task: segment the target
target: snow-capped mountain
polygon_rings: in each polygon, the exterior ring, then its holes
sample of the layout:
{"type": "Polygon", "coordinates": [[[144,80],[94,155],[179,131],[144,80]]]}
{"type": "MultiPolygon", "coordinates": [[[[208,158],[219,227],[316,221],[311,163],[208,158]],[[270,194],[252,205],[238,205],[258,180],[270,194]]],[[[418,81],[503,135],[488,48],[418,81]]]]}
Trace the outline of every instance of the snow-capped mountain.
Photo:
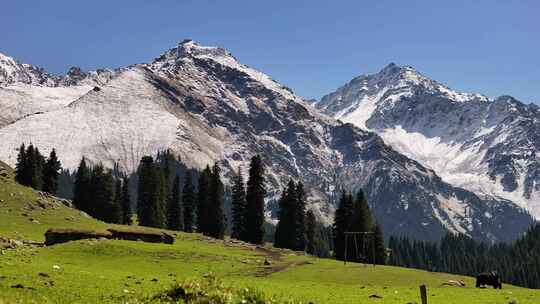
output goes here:
{"type": "Polygon", "coordinates": [[[448,183],[471,191],[482,197],[494,197],[511,201],[515,204],[528,209],[536,218],[540,218],[540,110],[535,104],[526,105],[509,96],[502,96],[492,100],[482,95],[457,92],[424,76],[412,68],[390,64],[378,73],[355,78],[335,92],[323,97],[315,106],[335,118],[375,132],[396,150],[432,169],[448,183]]]}
{"type": "MultiPolygon", "coordinates": [[[[169,148],[189,166],[200,168],[215,161],[220,161],[226,174],[241,167],[245,170],[252,155],[259,153],[263,155],[267,168],[269,195],[268,216],[273,214],[273,203],[289,178],[302,179],[309,188],[310,207],[327,223],[331,223],[335,207],[329,200],[339,186],[353,190],[362,187],[366,190],[376,216],[388,235],[408,234],[419,238],[436,239],[447,230],[466,233],[476,238],[489,241],[513,239],[528,227],[532,219],[524,210],[503,200],[479,197],[471,192],[446,183],[433,171],[392,149],[376,134],[336,120],[323,114],[265,74],[240,63],[227,51],[221,48],[202,46],[187,39],[150,62],[117,70],[106,83],[89,90],[74,101],[39,114],[30,114],[0,128],[0,158],[14,165],[18,147],[23,142],[35,144],[46,153],[55,146],[65,167],[74,169],[83,155],[93,162],[103,162],[111,167],[116,161],[125,172],[134,170],[142,156],[169,148]]],[[[65,89],[65,83],[56,88],[65,89]]]]}
{"type": "Polygon", "coordinates": [[[23,83],[37,85],[54,86],[60,79],[60,77],[48,74],[44,69],[35,67],[28,64],[21,64],[12,58],[0,53],[0,85],[4,85],[16,83],[23,83]]]}
{"type": "Polygon", "coordinates": [[[28,115],[57,109],[65,106],[83,95],[98,85],[103,85],[109,81],[115,71],[102,69],[97,71],[85,72],[79,68],[75,67],[70,68],[67,74],[63,76],[52,75],[43,69],[27,64],[21,64],[12,58],[0,53],[0,110],[0,127],[17,120],[28,115]]]}

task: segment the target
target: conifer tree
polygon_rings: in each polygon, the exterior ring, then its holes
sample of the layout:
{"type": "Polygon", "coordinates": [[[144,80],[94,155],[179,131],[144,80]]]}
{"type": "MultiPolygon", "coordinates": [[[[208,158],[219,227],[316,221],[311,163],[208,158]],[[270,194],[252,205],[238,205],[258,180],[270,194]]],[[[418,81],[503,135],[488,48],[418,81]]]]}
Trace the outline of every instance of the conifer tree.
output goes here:
{"type": "Polygon", "coordinates": [[[374,259],[373,263],[375,264],[384,265],[386,264],[386,249],[384,243],[384,239],[382,229],[380,225],[376,224],[373,227],[373,233],[374,242],[373,240],[374,246],[374,259]]]}
{"type": "Polygon", "coordinates": [[[55,149],[53,148],[44,166],[43,171],[43,191],[53,194],[56,194],[58,186],[58,177],[60,173],[61,168],[61,164],[57,157],[55,149]]]}
{"type": "Polygon", "coordinates": [[[168,217],[168,229],[180,231],[183,230],[183,219],[182,208],[180,200],[180,178],[177,174],[173,182],[171,193],[168,203],[168,209],[167,213],[168,217]]]}
{"type": "Polygon", "coordinates": [[[226,223],[224,213],[224,186],[221,180],[221,169],[216,161],[213,167],[210,178],[209,189],[208,212],[208,235],[215,238],[222,239],[224,238],[226,227],[226,223]]]}
{"type": "Polygon", "coordinates": [[[287,188],[283,191],[279,201],[278,222],[274,236],[275,235],[274,246],[278,248],[285,248],[294,249],[296,240],[295,226],[296,206],[296,198],[297,198],[295,182],[291,179],[288,183],[287,188]]]}
{"type": "Polygon", "coordinates": [[[124,222],[123,206],[122,189],[122,181],[120,178],[116,178],[114,182],[115,183],[114,194],[114,198],[112,202],[110,220],[111,223],[123,224],[124,222]]]}
{"type": "Polygon", "coordinates": [[[210,168],[208,165],[201,173],[199,177],[198,185],[197,198],[197,230],[207,236],[209,230],[208,226],[209,216],[209,200],[210,182],[212,173],[210,168]]]}
{"type": "Polygon", "coordinates": [[[92,168],[92,171],[90,181],[90,194],[91,204],[89,210],[90,215],[98,219],[111,223],[117,223],[119,219],[115,205],[114,180],[111,171],[104,168],[102,164],[98,164],[92,168]]]}
{"type": "Polygon", "coordinates": [[[132,215],[131,202],[129,188],[129,179],[125,178],[122,183],[121,196],[121,203],[123,219],[122,220],[122,224],[127,225],[131,224],[132,220],[131,221],[132,215]]]}
{"type": "Polygon", "coordinates": [[[317,228],[317,224],[316,219],[314,213],[310,210],[309,210],[306,215],[306,239],[307,243],[306,248],[306,252],[311,255],[316,255],[317,248],[319,247],[318,241],[316,233],[317,228]]]}
{"type": "MultiPolygon", "coordinates": [[[[355,232],[372,232],[373,224],[371,213],[370,209],[363,191],[360,189],[357,194],[353,204],[353,209],[348,230],[355,232]]],[[[360,262],[362,259],[364,262],[372,260],[373,252],[373,235],[367,234],[361,234],[356,236],[356,243],[354,237],[350,237],[348,245],[349,251],[348,259],[352,261],[360,262]],[[356,255],[356,251],[358,251],[358,255],[356,255]]]]}
{"type": "Polygon", "coordinates": [[[40,152],[37,146],[34,150],[34,155],[32,161],[34,162],[32,178],[32,186],[34,189],[41,190],[43,189],[43,171],[45,163],[45,158],[40,152]]]}
{"type": "Polygon", "coordinates": [[[334,254],[337,260],[344,260],[345,244],[345,232],[349,231],[349,224],[350,224],[353,212],[353,199],[351,195],[343,190],[339,203],[339,205],[335,213],[335,217],[333,226],[334,250],[334,254]]]}
{"type": "Polygon", "coordinates": [[[28,180],[27,160],[26,149],[24,144],[25,143],[21,144],[17,158],[17,162],[15,168],[15,174],[16,172],[15,178],[16,180],[19,184],[28,186],[30,183],[28,180]]]}
{"type": "Polygon", "coordinates": [[[35,162],[36,160],[35,156],[35,152],[33,144],[31,144],[27,147],[26,154],[26,162],[24,166],[25,166],[26,174],[25,179],[27,183],[27,185],[33,187],[34,175],[36,170],[36,166],[35,162]]]}
{"type": "Polygon", "coordinates": [[[38,148],[30,144],[26,151],[26,161],[24,166],[26,171],[25,176],[25,180],[27,183],[27,185],[37,190],[42,190],[42,180],[43,166],[45,161],[38,148]]]}
{"type": "Polygon", "coordinates": [[[368,204],[366,197],[362,189],[360,189],[357,193],[354,203],[353,216],[351,221],[350,226],[351,231],[362,232],[369,232],[372,230],[373,222],[371,211],[368,204]]]}
{"type": "Polygon", "coordinates": [[[162,228],[166,228],[166,206],[164,189],[163,185],[164,181],[162,171],[154,162],[152,156],[146,156],[141,159],[139,171],[139,187],[137,204],[138,208],[139,223],[143,226],[162,228]]]}
{"type": "Polygon", "coordinates": [[[76,173],[74,185],[74,193],[73,202],[76,207],[77,208],[87,213],[89,212],[90,206],[90,182],[91,174],[90,170],[87,165],[84,156],[79,165],[78,169],[76,173]]]}
{"type": "Polygon", "coordinates": [[[156,164],[160,164],[158,168],[162,170],[161,171],[163,178],[163,182],[162,186],[163,188],[163,192],[166,198],[167,207],[168,209],[169,203],[172,199],[172,187],[171,187],[173,180],[176,176],[175,171],[175,165],[176,161],[173,155],[169,149],[158,152],[156,159],[156,164]]]}
{"type": "Polygon", "coordinates": [[[184,232],[193,232],[194,220],[194,215],[196,204],[196,199],[195,192],[192,179],[192,175],[189,171],[186,171],[183,189],[182,195],[182,199],[184,220],[184,232]]]}
{"type": "Polygon", "coordinates": [[[306,241],[305,223],[306,205],[306,200],[304,188],[302,183],[299,181],[295,189],[295,207],[294,228],[295,242],[294,246],[294,250],[301,251],[305,251],[306,241]]]}
{"type": "Polygon", "coordinates": [[[45,163],[45,159],[37,147],[35,147],[31,144],[25,149],[24,144],[20,146],[18,155],[17,159],[16,170],[16,179],[20,184],[31,187],[38,190],[42,190],[43,186],[43,167],[45,163]]]}
{"type": "Polygon", "coordinates": [[[247,208],[245,187],[242,174],[240,168],[233,178],[232,197],[232,231],[231,238],[237,239],[244,240],[246,233],[246,206],[247,208]]]}
{"type": "Polygon", "coordinates": [[[257,155],[251,158],[249,173],[249,178],[247,183],[246,198],[247,205],[246,214],[246,240],[251,243],[260,244],[263,242],[264,234],[264,225],[265,221],[264,214],[265,204],[264,199],[266,195],[264,172],[264,167],[261,156],[257,155]]]}

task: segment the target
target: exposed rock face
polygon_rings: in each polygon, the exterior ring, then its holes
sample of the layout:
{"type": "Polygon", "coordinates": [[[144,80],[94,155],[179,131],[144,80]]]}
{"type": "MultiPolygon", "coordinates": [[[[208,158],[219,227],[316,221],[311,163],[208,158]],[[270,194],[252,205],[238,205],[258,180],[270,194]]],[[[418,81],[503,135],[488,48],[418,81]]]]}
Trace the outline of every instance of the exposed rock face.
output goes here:
{"type": "Polygon", "coordinates": [[[439,178],[436,173],[391,148],[377,135],[349,124],[342,123],[319,112],[288,89],[264,74],[239,63],[228,51],[220,48],[202,46],[192,41],[184,41],[149,63],[132,66],[118,71],[97,90],[90,90],[75,101],[54,110],[23,118],[0,129],[0,141],[6,144],[0,148],[0,158],[13,164],[17,158],[15,149],[21,142],[33,142],[46,154],[54,146],[65,167],[75,169],[83,155],[92,162],[103,162],[111,167],[116,161],[124,171],[134,171],[142,155],[155,153],[161,149],[170,149],[189,166],[201,168],[217,160],[223,165],[225,176],[241,167],[245,172],[252,154],[261,153],[267,166],[268,205],[267,214],[270,221],[275,213],[275,201],[289,178],[302,179],[309,189],[310,206],[327,224],[331,224],[335,207],[333,199],[342,187],[352,190],[365,188],[377,219],[383,225],[386,234],[408,234],[418,238],[436,239],[448,230],[465,233],[476,238],[489,241],[513,239],[530,225],[531,219],[521,208],[495,198],[480,198],[471,192],[450,185],[439,178]]]}

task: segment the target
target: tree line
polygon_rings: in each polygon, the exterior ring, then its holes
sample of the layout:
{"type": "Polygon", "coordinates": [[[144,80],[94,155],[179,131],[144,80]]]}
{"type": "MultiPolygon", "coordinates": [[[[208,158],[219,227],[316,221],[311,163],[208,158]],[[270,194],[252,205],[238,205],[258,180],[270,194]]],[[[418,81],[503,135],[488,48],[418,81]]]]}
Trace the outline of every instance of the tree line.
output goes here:
{"type": "Polygon", "coordinates": [[[130,224],[132,215],[129,188],[129,180],[126,178],[122,179],[115,177],[110,169],[105,168],[101,163],[93,166],[89,165],[84,157],[83,157],[77,169],[75,177],[73,203],[75,207],[100,220],[111,223],[126,224],[130,224]]]}
{"type": "MultiPolygon", "coordinates": [[[[72,180],[73,203],[75,207],[100,220],[111,223],[132,224],[135,220],[139,225],[188,232],[199,232],[207,236],[223,239],[228,230],[232,238],[260,245],[265,239],[265,172],[262,158],[257,155],[250,160],[247,183],[240,169],[232,174],[232,186],[228,194],[221,176],[222,171],[218,163],[201,171],[188,170],[177,160],[169,150],[158,152],[155,158],[148,156],[142,157],[136,172],[128,177],[122,174],[116,165],[111,169],[105,168],[101,163],[91,164],[83,156],[74,175],[67,174],[64,182],[72,180]],[[230,220],[226,216],[225,203],[227,194],[230,198],[230,220]]],[[[364,209],[360,210],[358,204],[349,203],[349,195],[344,195],[337,214],[346,213],[347,218],[337,218],[333,230],[319,222],[313,211],[306,209],[306,192],[302,183],[291,180],[279,198],[277,216],[278,220],[273,239],[275,247],[303,251],[321,257],[330,257],[333,250],[339,260],[342,253],[341,239],[344,235],[339,232],[352,229],[369,230],[377,226],[372,227],[370,210],[365,199],[358,201],[364,209]],[[339,237],[332,236],[337,232],[339,237]]],[[[62,171],[54,149],[47,161],[39,152],[37,148],[31,145],[26,149],[23,144],[20,149],[17,165],[17,179],[20,183],[55,194],[59,176],[62,171]]]]}
{"type": "Polygon", "coordinates": [[[512,244],[498,243],[491,245],[476,241],[462,234],[447,234],[438,242],[412,240],[406,237],[390,237],[388,244],[391,251],[389,261],[391,265],[472,276],[485,271],[497,271],[504,281],[516,285],[531,288],[540,288],[540,230],[540,224],[536,224],[529,229],[526,234],[512,244]]]}
{"type": "MultiPolygon", "coordinates": [[[[99,219],[112,223],[129,224],[134,210],[139,225],[188,232],[198,232],[214,238],[223,239],[227,230],[228,220],[224,209],[225,195],[225,186],[222,181],[220,165],[216,162],[212,167],[208,166],[200,172],[195,173],[190,170],[185,170],[184,176],[180,176],[175,167],[178,160],[168,151],[159,152],[155,159],[151,156],[142,157],[135,177],[136,181],[135,208],[131,207],[130,199],[129,179],[125,178],[121,180],[114,177],[113,170],[104,169],[101,164],[89,167],[83,157],[75,175],[73,200],[76,207],[99,219]]],[[[236,198],[231,202],[234,206],[232,236],[244,241],[259,244],[263,242],[264,232],[264,199],[266,195],[263,163],[261,157],[257,155],[251,159],[248,182],[244,185],[242,175],[238,174],[239,182],[235,183],[236,198]]]]}
{"type": "Polygon", "coordinates": [[[17,182],[23,185],[32,187],[32,188],[55,194],[57,190],[57,184],[59,173],[61,169],[61,164],[57,157],[55,149],[52,149],[48,158],[45,158],[40,152],[38,148],[31,144],[27,147],[23,144],[19,148],[15,170],[15,178],[17,182]]]}

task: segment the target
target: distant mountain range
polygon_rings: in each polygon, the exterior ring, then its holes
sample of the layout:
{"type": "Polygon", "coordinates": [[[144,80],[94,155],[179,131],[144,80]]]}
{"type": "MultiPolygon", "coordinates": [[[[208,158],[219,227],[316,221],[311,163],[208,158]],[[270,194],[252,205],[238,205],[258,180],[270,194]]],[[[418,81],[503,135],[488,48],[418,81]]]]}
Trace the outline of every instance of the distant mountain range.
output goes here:
{"type": "Polygon", "coordinates": [[[357,77],[335,92],[323,97],[316,107],[338,119],[377,133],[396,150],[432,169],[450,184],[467,189],[481,196],[489,196],[507,200],[530,211],[536,217],[540,217],[540,108],[533,104],[526,105],[509,96],[502,96],[492,100],[478,94],[467,94],[456,92],[437,82],[427,78],[412,68],[391,64],[376,74],[357,77]]]}
{"type": "Polygon", "coordinates": [[[326,224],[331,224],[339,189],[365,189],[377,220],[388,235],[408,235],[423,239],[437,239],[447,231],[460,232],[484,241],[513,240],[534,221],[527,211],[535,212],[540,178],[538,166],[538,109],[505,97],[492,101],[478,95],[460,94],[424,77],[412,69],[390,65],[378,74],[360,77],[314,104],[307,102],[265,74],[240,63],[226,49],[203,46],[187,39],[150,62],[113,70],[86,72],[74,67],[64,76],[51,75],[42,69],[21,63],[0,54],[0,159],[14,165],[18,147],[22,142],[35,144],[46,153],[55,146],[65,168],[75,169],[83,155],[93,162],[102,162],[108,166],[118,163],[125,172],[133,171],[144,154],[155,154],[158,150],[171,149],[188,166],[199,168],[218,160],[225,169],[225,176],[241,167],[245,172],[250,156],[259,152],[265,159],[269,192],[267,214],[272,221],[278,195],[289,178],[304,180],[309,189],[310,206],[326,224]],[[476,183],[490,187],[488,191],[477,191],[476,183]]]}

